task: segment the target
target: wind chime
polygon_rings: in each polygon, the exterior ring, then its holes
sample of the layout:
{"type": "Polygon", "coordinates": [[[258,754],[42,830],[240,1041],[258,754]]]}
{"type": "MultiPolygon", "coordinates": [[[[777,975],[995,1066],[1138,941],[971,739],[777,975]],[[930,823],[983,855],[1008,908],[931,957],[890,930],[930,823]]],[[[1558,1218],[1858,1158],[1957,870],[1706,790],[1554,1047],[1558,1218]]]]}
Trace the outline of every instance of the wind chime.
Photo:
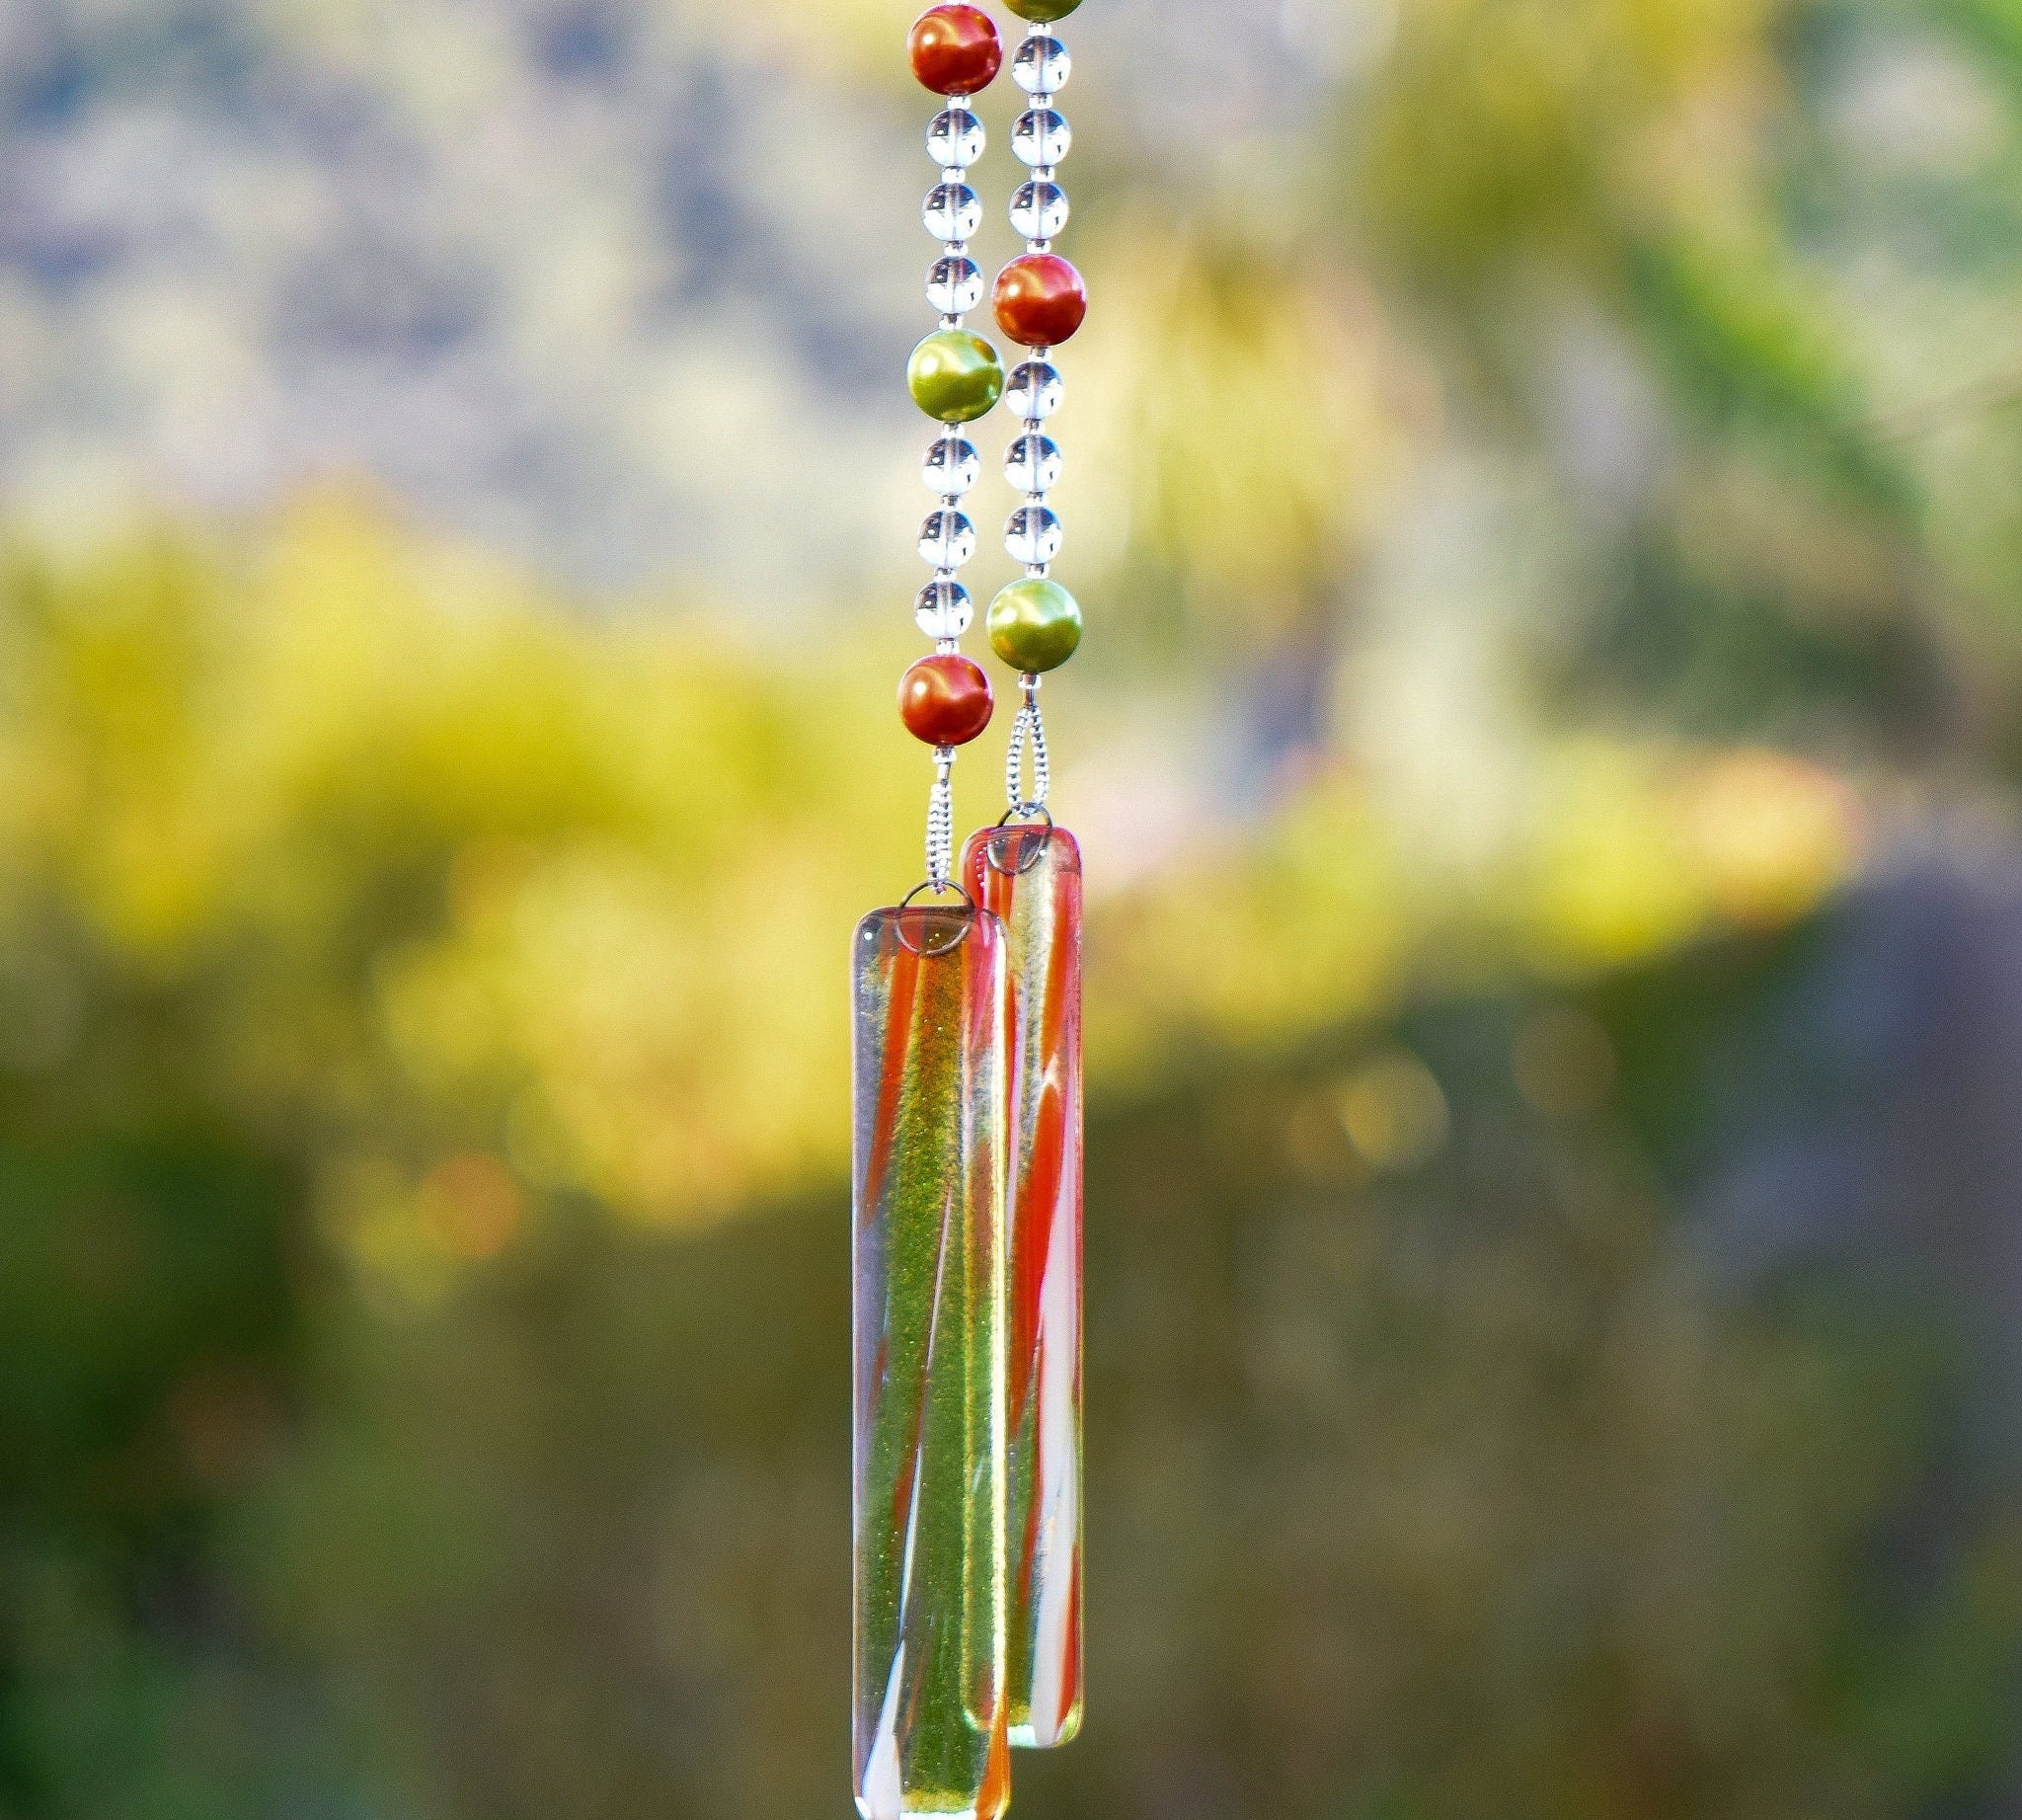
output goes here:
{"type": "Polygon", "coordinates": [[[990,17],[970,4],[936,5],[913,25],[909,56],[918,81],[945,101],[926,137],[939,174],[922,215],[940,250],[926,283],[940,325],[914,348],[906,375],[913,400],[938,427],[922,471],[936,503],[921,528],[920,553],[934,573],[916,600],[916,622],[936,648],[907,672],[898,690],[902,724],[934,752],[925,881],[900,905],[866,917],[854,945],[854,1763],[856,1803],[866,1820],[927,1815],[994,1820],[1010,1802],[1010,1748],[1066,1744],[1081,1725],[1081,864],[1077,842],[1051,818],[1041,679],[1072,658],[1083,632],[1079,604],[1050,574],[1063,530],[1049,501],[1062,458],[1046,426],[1062,398],[1052,353],[1080,328],[1087,304],[1079,274],[1051,249],[1070,212],[1057,177],[1071,134],[1053,100],[1070,75],[1070,54],[1052,29],[1080,0],[1006,0],[1029,28],[1010,61],[1026,100],[1010,141],[1027,174],[1010,200],[1011,223],[1028,248],[999,275],[991,299],[997,330],[1025,354],[1008,377],[995,347],[964,325],[985,294],[970,246],[983,215],[970,177],[986,135],[969,102],[999,74],[1005,50],[990,17]],[[968,430],[1002,401],[1017,419],[1005,470],[1021,501],[1007,520],[1006,548],[1025,573],[995,595],[985,618],[989,647],[1020,680],[1003,821],[972,833],[955,863],[952,774],[959,751],[987,729],[994,703],[988,674],[960,650],[974,608],[960,576],[978,540],[964,507],[981,463],[968,430]]]}

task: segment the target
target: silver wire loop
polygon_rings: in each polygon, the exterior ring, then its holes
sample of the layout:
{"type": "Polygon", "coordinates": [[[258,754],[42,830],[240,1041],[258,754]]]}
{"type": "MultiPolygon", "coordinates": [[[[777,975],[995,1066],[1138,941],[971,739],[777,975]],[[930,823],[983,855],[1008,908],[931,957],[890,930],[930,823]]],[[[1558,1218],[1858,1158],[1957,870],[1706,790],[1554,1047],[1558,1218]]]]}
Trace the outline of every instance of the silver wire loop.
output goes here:
{"type": "Polygon", "coordinates": [[[1012,815],[1028,817],[1046,813],[1050,786],[1050,765],[1042,711],[1038,700],[1041,678],[1033,673],[1023,677],[1024,702],[1013,725],[1007,757],[1006,789],[1012,815]],[[1027,791],[1028,761],[1030,772],[1030,795],[1027,791]]]}
{"type": "Polygon", "coordinates": [[[928,883],[937,885],[946,884],[952,875],[954,847],[954,817],[952,787],[952,772],[956,757],[956,749],[944,746],[936,751],[937,775],[930,795],[926,841],[928,883]]]}

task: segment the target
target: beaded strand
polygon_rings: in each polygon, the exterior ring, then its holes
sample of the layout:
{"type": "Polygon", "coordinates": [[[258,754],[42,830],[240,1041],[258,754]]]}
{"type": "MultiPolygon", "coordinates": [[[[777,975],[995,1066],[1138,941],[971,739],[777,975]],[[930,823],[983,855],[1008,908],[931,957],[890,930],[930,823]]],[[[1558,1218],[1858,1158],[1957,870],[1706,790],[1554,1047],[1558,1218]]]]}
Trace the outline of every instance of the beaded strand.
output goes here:
{"type": "Polygon", "coordinates": [[[907,671],[899,689],[901,719],[914,736],[934,748],[936,772],[930,801],[927,837],[928,885],[938,892],[958,889],[952,881],[953,843],[952,771],[958,749],[979,737],[992,719],[993,698],[986,673],[960,652],[960,640],[973,621],[973,602],[959,574],[976,550],[976,533],[963,504],[980,474],[980,456],[962,429],[994,409],[1004,390],[1004,373],[994,347],[963,326],[984,295],[982,273],[970,256],[969,242],[981,223],[981,204],[967,176],[984,149],[985,131],[968,102],[995,78],[1004,60],[1001,43],[991,19],[972,5],[953,4],[931,8],[912,27],[908,50],[916,79],[947,103],[929,125],[926,146],[940,174],[923,206],[923,225],[942,247],[927,276],[926,294],[940,325],[915,347],[908,364],[908,390],[923,413],[943,426],[927,451],[922,478],[939,502],[922,524],[918,550],[934,573],[916,599],[915,621],[937,650],[907,671]]]}
{"type": "Polygon", "coordinates": [[[1079,0],[1007,0],[1030,27],[1013,59],[1013,78],[1030,102],[1012,129],[1012,151],[1030,173],[1011,198],[1009,219],[1027,248],[1000,273],[992,297],[999,331],[1028,352],[1009,379],[1007,397],[1022,426],[1006,452],[1005,477],[1024,498],[1005,524],[1005,548],[1026,574],[997,594],[985,625],[994,652],[1020,673],[1023,701],[1013,729],[1007,764],[1007,794],[1014,817],[1046,815],[1050,776],[1039,693],[1043,676],[1071,659],[1082,639],[1082,612],[1072,593],[1050,577],[1065,531],[1048,497],[1061,475],[1062,457],[1046,425],[1060,403],[1063,382],[1051,356],[1081,327],[1087,312],[1086,288],[1075,267],[1052,250],[1070,217],[1069,200],[1057,178],[1072,141],[1071,127],[1054,103],[1072,73],[1072,56],[1051,26],[1075,10],[1079,0]]]}

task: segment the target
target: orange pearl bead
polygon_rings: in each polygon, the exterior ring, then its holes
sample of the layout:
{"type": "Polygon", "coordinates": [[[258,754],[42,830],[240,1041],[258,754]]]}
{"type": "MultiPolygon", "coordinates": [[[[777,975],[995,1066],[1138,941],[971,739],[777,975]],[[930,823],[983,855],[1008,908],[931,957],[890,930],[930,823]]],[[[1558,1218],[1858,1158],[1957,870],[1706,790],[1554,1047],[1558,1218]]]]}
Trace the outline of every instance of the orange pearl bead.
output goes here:
{"type": "Polygon", "coordinates": [[[1087,310],[1087,295],[1081,276],[1067,260],[1051,254],[1029,254],[1011,262],[1000,275],[993,295],[994,314],[1001,331],[1009,339],[1026,347],[1055,347],[1071,338],[1083,324],[1087,310]]]}
{"type": "Polygon", "coordinates": [[[972,95],[987,87],[999,72],[1003,53],[996,28],[988,16],[975,7],[960,4],[935,6],[914,22],[909,40],[910,61],[915,76],[930,92],[949,97],[972,95]]]}
{"type": "Polygon", "coordinates": [[[967,658],[951,654],[931,656],[914,664],[901,680],[898,697],[901,718],[908,731],[925,744],[938,748],[968,745],[982,734],[991,722],[994,704],[989,679],[981,668],[967,658]]]}

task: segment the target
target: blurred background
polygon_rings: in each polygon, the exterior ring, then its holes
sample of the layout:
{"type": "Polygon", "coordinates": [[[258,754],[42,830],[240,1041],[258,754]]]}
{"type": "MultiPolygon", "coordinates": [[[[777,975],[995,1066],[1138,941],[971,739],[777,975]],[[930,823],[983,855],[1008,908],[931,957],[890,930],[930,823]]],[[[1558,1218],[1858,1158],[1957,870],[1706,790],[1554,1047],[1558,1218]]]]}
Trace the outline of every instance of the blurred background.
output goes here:
{"type": "MultiPolygon", "coordinates": [[[[1090,609],[1086,655],[1050,691],[1060,811],[1090,853],[1090,1728],[1072,1752],[1019,1764],[1018,1810],[1060,1820],[2004,1820],[2022,1808],[2022,9],[2007,0],[1093,0],[1072,18],[1073,253],[1097,302],[1066,368],[1063,576],[1090,609]]],[[[899,372],[923,325],[925,118],[887,0],[0,0],[0,1815],[9,1820],[769,1820],[847,1813],[847,1113],[844,950],[853,919],[916,880],[928,771],[892,710],[912,631],[921,432],[899,372]]],[[[963,825],[994,817],[1002,725],[961,769],[963,825]]],[[[995,260],[1012,93],[985,96],[995,260]]]]}

